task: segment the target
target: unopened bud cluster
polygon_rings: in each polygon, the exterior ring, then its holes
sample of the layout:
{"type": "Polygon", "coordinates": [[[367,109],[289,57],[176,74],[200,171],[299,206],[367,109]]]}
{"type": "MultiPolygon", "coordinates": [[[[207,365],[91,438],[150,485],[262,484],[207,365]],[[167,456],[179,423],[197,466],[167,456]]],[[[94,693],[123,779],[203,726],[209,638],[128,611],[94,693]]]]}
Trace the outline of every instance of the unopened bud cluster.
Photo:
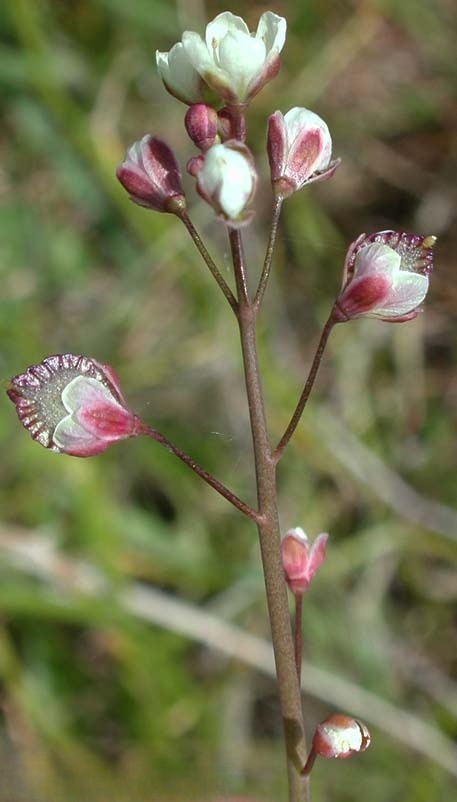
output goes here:
{"type": "MultiPolygon", "coordinates": [[[[262,14],[255,33],[251,33],[243,19],[229,12],[223,12],[207,25],[204,38],[194,31],[183,32],[182,39],[167,52],[156,51],[157,68],[167,91],[176,98],[189,106],[184,122],[189,138],[200,152],[189,160],[186,171],[196,179],[196,188],[200,196],[213,207],[217,217],[233,228],[244,225],[252,219],[251,205],[257,186],[257,174],[253,156],[245,143],[245,108],[255,96],[279,71],[281,51],[285,42],[286,20],[271,11],[262,14]]],[[[331,139],[327,125],[319,116],[304,108],[293,108],[284,115],[278,110],[268,121],[267,147],[271,170],[271,179],[275,194],[285,198],[306,185],[331,178],[340,160],[331,160],[331,139]]],[[[182,214],[185,202],[177,162],[170,149],[154,136],[147,136],[127,150],[126,159],[117,172],[118,178],[136,203],[152,210],[182,214]]]]}
{"type": "MultiPolygon", "coordinates": [[[[182,39],[167,52],[156,52],[158,71],[168,92],[189,106],[184,121],[188,135],[199,152],[187,162],[187,172],[196,179],[196,191],[213,209],[218,218],[231,227],[241,227],[253,219],[252,205],[258,182],[254,157],[245,143],[245,111],[250,101],[278,73],[286,32],[286,20],[271,11],[262,14],[256,31],[251,33],[243,19],[229,12],[223,12],[207,25],[204,37],[193,31],[184,32],[182,39]]],[[[432,246],[436,238],[386,231],[358,237],[349,248],[345,263],[343,285],[334,308],[334,322],[343,322],[364,316],[376,317],[387,322],[403,322],[415,318],[428,290],[428,277],[433,265],[432,246]]],[[[267,128],[267,148],[273,192],[281,201],[308,185],[331,179],[341,160],[332,158],[332,140],[327,123],[312,110],[295,106],[285,113],[278,110],[269,117],[267,128]]],[[[170,148],[155,136],[148,135],[128,149],[125,161],[118,169],[118,178],[136,203],[150,209],[183,214],[185,203],[178,164],[170,148]]]]}

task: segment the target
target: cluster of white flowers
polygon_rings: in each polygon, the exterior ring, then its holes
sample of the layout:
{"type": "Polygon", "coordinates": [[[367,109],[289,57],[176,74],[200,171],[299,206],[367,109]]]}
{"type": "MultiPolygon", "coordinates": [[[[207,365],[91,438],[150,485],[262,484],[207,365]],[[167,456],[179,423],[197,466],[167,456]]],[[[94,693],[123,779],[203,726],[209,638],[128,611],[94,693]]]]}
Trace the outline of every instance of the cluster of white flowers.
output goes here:
{"type": "MultiPolygon", "coordinates": [[[[187,169],[197,180],[197,191],[215,210],[219,218],[234,228],[243,225],[253,217],[249,207],[257,188],[257,175],[253,158],[244,141],[244,111],[251,100],[280,70],[280,55],[286,36],[286,20],[271,11],[262,14],[255,33],[250,31],[242,18],[229,12],[221,13],[207,25],[204,38],[192,31],[183,32],[182,39],[167,52],[156,51],[158,71],[168,92],[189,106],[185,121],[187,132],[202,153],[190,161],[187,169]]],[[[268,124],[268,152],[271,168],[271,178],[275,194],[286,197],[307,184],[330,178],[340,161],[331,161],[332,142],[327,125],[319,116],[304,108],[295,108],[283,115],[279,110],[270,117],[268,124]]],[[[146,167],[141,177],[138,166],[148,161],[151,137],[130,149],[124,162],[118,170],[118,177],[138,204],[160,211],[176,211],[168,202],[172,197],[171,184],[167,196],[167,181],[177,173],[174,157],[170,156],[165,174],[165,187],[162,172],[157,180],[146,167]],[[143,188],[143,199],[138,190],[146,180],[150,188],[143,188]]],[[[173,198],[182,197],[182,188],[175,182],[173,198]]]]}

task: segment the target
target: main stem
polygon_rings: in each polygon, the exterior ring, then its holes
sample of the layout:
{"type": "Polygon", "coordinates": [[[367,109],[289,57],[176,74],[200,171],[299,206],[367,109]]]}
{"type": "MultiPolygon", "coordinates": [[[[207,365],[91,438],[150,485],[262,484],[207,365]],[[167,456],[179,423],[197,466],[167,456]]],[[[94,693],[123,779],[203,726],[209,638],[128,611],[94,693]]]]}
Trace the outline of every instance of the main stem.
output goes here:
{"type": "Polygon", "coordinates": [[[246,286],[241,244],[239,232],[232,231],[230,235],[238,295],[238,318],[251,426],[255,463],[259,517],[258,528],[279,693],[279,698],[285,738],[289,787],[289,802],[305,802],[309,799],[308,788],[308,779],[300,774],[307,758],[300,690],[295,665],[294,650],[287,594],[281,555],[279,521],[277,508],[276,465],[268,436],[256,346],[256,309],[249,299],[246,286]]]}

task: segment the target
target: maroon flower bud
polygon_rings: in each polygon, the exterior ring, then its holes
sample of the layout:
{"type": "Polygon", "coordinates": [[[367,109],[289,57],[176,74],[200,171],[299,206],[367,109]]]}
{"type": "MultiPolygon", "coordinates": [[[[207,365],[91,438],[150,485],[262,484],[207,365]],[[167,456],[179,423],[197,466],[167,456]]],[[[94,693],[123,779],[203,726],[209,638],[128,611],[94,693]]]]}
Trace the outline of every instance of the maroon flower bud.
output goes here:
{"type": "Polygon", "coordinates": [[[371,736],[365,724],[358,720],[342,714],[334,714],[317,726],[312,743],[312,752],[324,758],[346,759],[355,753],[365,751],[371,743],[371,736]]]}
{"type": "Polygon", "coordinates": [[[117,377],[112,368],[87,357],[66,354],[47,357],[40,364],[29,367],[25,372],[14,377],[11,381],[7,394],[16,407],[16,411],[21,422],[35,440],[50,450],[75,456],[86,457],[103,452],[111,443],[140,434],[141,423],[128,407],[122,395],[117,377]]]}
{"type": "Polygon", "coordinates": [[[281,542],[283,568],[288,586],[292,593],[301,595],[306,591],[312,578],[324,559],[328,535],[323,533],[318,536],[310,548],[307,536],[299,526],[288,531],[281,542]]]}
{"type": "Polygon", "coordinates": [[[218,132],[218,115],[215,109],[202,103],[191,105],[185,116],[185,127],[190,138],[199,150],[205,151],[215,143],[218,132]]]}
{"type": "Polygon", "coordinates": [[[128,149],[124,162],[117,168],[116,173],[118,179],[130,195],[131,200],[139,205],[154,211],[176,213],[185,208],[185,199],[181,181],[181,176],[178,164],[172,151],[165,142],[151,135],[145,135],[141,141],[135,143],[128,149]]]}
{"type": "Polygon", "coordinates": [[[402,322],[415,318],[418,313],[418,308],[426,296],[429,285],[428,277],[433,267],[433,247],[436,238],[431,236],[427,237],[391,231],[382,231],[368,236],[363,234],[349,246],[345,261],[343,286],[336,303],[337,318],[342,322],[361,316],[376,317],[389,322],[402,322]]]}

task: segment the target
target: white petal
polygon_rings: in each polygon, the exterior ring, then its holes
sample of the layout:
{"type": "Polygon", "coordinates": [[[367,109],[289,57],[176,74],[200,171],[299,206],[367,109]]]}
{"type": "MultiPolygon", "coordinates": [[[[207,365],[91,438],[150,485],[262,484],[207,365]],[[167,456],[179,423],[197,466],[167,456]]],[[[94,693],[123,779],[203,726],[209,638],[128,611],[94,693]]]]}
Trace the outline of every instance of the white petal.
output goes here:
{"type": "Polygon", "coordinates": [[[99,404],[107,404],[120,406],[106,386],[101,382],[89,377],[83,376],[77,376],[70,382],[66,386],[62,392],[61,397],[63,403],[67,411],[71,413],[84,406],[99,404]]]}
{"type": "Polygon", "coordinates": [[[252,191],[252,182],[250,174],[251,173],[247,172],[245,161],[240,155],[238,159],[231,160],[230,171],[220,188],[219,199],[220,206],[228,218],[236,220],[240,215],[243,210],[252,191]]]}
{"type": "Polygon", "coordinates": [[[192,66],[201,74],[206,70],[214,68],[214,60],[205,43],[199,34],[191,31],[187,31],[183,33],[182,39],[182,43],[188,58],[192,66]]]}
{"type": "Polygon", "coordinates": [[[304,543],[304,544],[308,544],[308,537],[302,528],[303,527],[296,527],[287,531],[285,536],[290,536],[304,543]]]}
{"type": "Polygon", "coordinates": [[[240,17],[235,15],[230,12],[222,12],[211,22],[206,27],[206,32],[205,37],[208,50],[211,53],[218,49],[220,41],[224,38],[226,34],[232,31],[239,31],[249,35],[249,30],[244,20],[240,17]]]}
{"type": "Polygon", "coordinates": [[[156,50],[156,63],[158,70],[160,76],[163,77],[163,75],[168,73],[169,67],[169,52],[167,51],[163,52],[163,51],[156,50]]]}
{"type": "Polygon", "coordinates": [[[254,185],[254,179],[251,165],[243,154],[224,145],[215,145],[209,149],[205,156],[204,164],[198,175],[198,182],[202,190],[208,197],[213,199],[224,215],[230,219],[236,220],[244,209],[253,191],[254,185]]]}
{"type": "Polygon", "coordinates": [[[135,166],[142,169],[141,143],[138,140],[127,149],[125,160],[124,163],[130,162],[129,167],[135,166]]]}
{"type": "Polygon", "coordinates": [[[380,315],[384,317],[394,317],[401,316],[416,309],[424,300],[428,290],[429,285],[429,281],[427,277],[423,275],[404,271],[400,271],[399,275],[392,289],[386,302],[381,306],[372,310],[371,314],[380,315]]]}
{"type": "Polygon", "coordinates": [[[306,131],[319,130],[322,135],[322,147],[313,167],[312,172],[320,171],[326,169],[330,162],[332,151],[332,141],[328,126],[324,120],[312,111],[301,107],[294,107],[285,114],[284,119],[287,132],[288,144],[290,150],[293,146],[294,142],[299,138],[303,137],[306,131]]]}
{"type": "Polygon", "coordinates": [[[156,61],[159,73],[164,83],[168,86],[170,90],[186,102],[193,103],[197,102],[201,99],[200,92],[200,79],[198,73],[192,64],[183,43],[179,42],[167,53],[156,51],[156,61]]]}
{"type": "Polygon", "coordinates": [[[387,273],[393,281],[400,268],[401,261],[401,257],[398,253],[388,246],[381,243],[373,243],[362,248],[358,253],[356,257],[354,269],[354,277],[360,278],[361,276],[372,275],[384,275],[387,273]]]}
{"type": "Polygon", "coordinates": [[[261,70],[264,64],[266,53],[264,43],[260,40],[255,39],[248,35],[237,32],[235,33],[230,32],[222,40],[219,47],[219,65],[225,72],[239,99],[242,100],[248,84],[261,70]]]}
{"type": "Polygon", "coordinates": [[[262,39],[265,44],[267,54],[273,50],[278,53],[282,50],[285,42],[287,24],[286,19],[281,17],[273,12],[269,11],[262,14],[257,28],[256,37],[262,39]]]}
{"type": "Polygon", "coordinates": [[[72,450],[76,447],[79,451],[84,444],[88,445],[95,442],[97,439],[70,415],[68,415],[58,424],[54,432],[53,437],[54,444],[61,450],[72,450]]]}

